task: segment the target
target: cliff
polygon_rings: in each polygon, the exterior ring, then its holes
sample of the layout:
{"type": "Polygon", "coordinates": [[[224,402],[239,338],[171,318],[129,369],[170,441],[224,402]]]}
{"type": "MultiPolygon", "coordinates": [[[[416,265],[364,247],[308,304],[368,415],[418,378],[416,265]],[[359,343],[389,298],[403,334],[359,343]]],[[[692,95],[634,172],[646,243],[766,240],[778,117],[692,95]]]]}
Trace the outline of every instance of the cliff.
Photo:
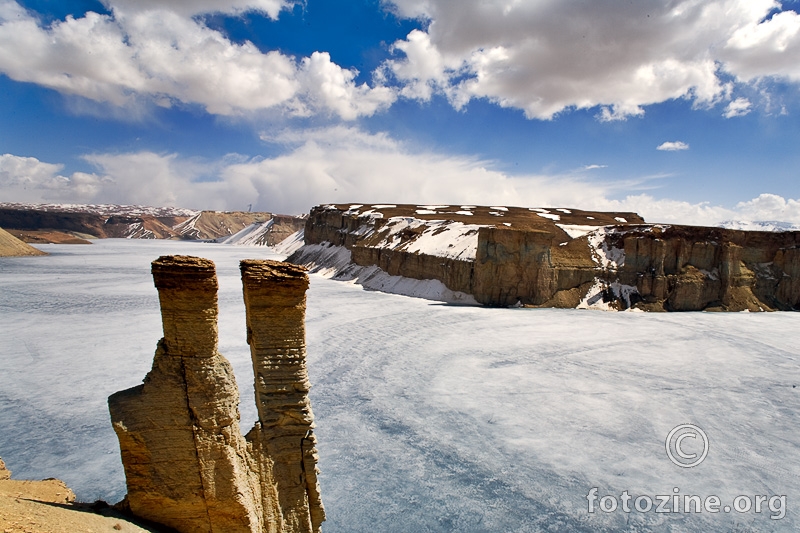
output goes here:
{"type": "MultiPolygon", "coordinates": [[[[434,291],[434,299],[470,301],[489,306],[578,307],[656,311],[710,310],[727,311],[796,310],[800,301],[800,232],[762,232],[686,226],[646,224],[637,214],[588,212],[573,209],[454,206],[318,205],[306,221],[304,246],[286,260],[347,279],[355,279],[376,290],[401,284],[397,278],[440,282],[445,290],[434,291]]],[[[412,295],[431,297],[423,291],[412,295]]]]}
{"type": "Polygon", "coordinates": [[[324,517],[317,477],[313,416],[307,394],[310,387],[305,367],[304,310],[308,279],[302,268],[269,261],[242,261],[248,340],[253,354],[259,422],[244,438],[239,427],[239,394],[231,366],[217,351],[217,283],[214,264],[210,260],[184,256],[163,256],[151,264],[161,308],[164,336],[159,342],[153,364],[142,385],[112,395],[108,400],[112,423],[119,440],[128,489],[127,504],[134,515],[185,532],[313,533],[319,530],[324,517]]]}
{"type": "Polygon", "coordinates": [[[47,253],[39,250],[20,240],[15,237],[1,228],[0,229],[0,257],[34,256],[43,255],[47,255],[47,253]]]}

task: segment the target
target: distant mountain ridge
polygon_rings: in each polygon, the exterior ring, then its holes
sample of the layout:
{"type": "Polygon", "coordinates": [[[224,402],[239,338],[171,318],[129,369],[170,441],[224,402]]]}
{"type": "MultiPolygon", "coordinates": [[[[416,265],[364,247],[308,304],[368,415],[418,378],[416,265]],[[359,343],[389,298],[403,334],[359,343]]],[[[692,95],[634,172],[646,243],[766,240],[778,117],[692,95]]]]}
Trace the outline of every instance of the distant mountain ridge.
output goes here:
{"type": "Polygon", "coordinates": [[[800,224],[796,224],[782,221],[738,221],[731,220],[722,222],[717,226],[722,228],[749,231],[768,231],[772,232],[791,231],[800,231],[800,224]]]}
{"type": "Polygon", "coordinates": [[[273,245],[277,236],[287,236],[303,226],[303,218],[262,212],[226,211],[201,211],[172,207],[158,207],[130,205],[92,204],[87,205],[67,204],[42,204],[0,203],[0,228],[43,233],[57,231],[85,237],[102,238],[213,240],[233,235],[254,224],[261,224],[274,219],[281,223],[272,225],[276,233],[275,237],[263,237],[273,245]]]}

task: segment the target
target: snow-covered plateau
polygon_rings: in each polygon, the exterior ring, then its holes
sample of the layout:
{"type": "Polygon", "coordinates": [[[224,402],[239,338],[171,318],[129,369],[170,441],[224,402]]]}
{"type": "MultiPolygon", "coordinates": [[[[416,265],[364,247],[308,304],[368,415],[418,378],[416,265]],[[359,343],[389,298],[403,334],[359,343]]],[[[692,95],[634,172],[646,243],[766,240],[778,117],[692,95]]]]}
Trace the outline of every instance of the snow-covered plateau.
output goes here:
{"type": "MultiPolygon", "coordinates": [[[[453,305],[372,291],[312,274],[307,311],[308,362],[319,443],[322,494],[328,517],[323,532],[526,532],[545,531],[769,532],[800,531],[800,313],[612,313],[571,309],[511,309],[453,305]],[[668,458],[664,443],[673,427],[693,423],[708,435],[708,457],[694,468],[680,468],[668,458]],[[698,512],[683,512],[683,496],[697,496],[707,505],[698,512]],[[635,510],[647,497],[654,503],[648,512],[635,510]]],[[[242,397],[242,428],[249,428],[256,419],[238,259],[280,257],[268,248],[185,242],[106,239],[89,246],[41,245],[49,257],[0,258],[0,455],[17,478],[61,477],[85,500],[117,501],[125,494],[125,481],[105,399],[113,392],[139,384],[149,368],[161,331],[158,299],[149,270],[151,260],[165,254],[197,255],[215,260],[220,284],[220,351],[233,363],[242,397]]],[[[700,453],[699,438],[685,438],[682,450],[689,455],[700,453]]]]}

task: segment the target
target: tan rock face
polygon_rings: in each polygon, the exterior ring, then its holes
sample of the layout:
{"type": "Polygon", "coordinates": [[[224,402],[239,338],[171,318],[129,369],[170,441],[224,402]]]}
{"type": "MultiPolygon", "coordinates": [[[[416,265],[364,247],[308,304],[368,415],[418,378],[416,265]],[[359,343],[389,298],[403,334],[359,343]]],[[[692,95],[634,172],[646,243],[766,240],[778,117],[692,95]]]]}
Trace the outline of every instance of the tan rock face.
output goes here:
{"type": "Polygon", "coordinates": [[[266,496],[274,492],[278,497],[275,514],[281,516],[286,531],[317,532],[325,517],[317,477],[316,439],[313,433],[313,415],[308,397],[310,387],[306,365],[305,338],[305,293],[309,284],[305,269],[291,264],[272,261],[245,260],[240,262],[247,318],[247,336],[254,367],[256,400],[260,422],[247,436],[253,447],[261,452],[254,455],[262,459],[259,463],[265,507],[271,505],[266,496]]]}
{"type": "Polygon", "coordinates": [[[7,469],[5,464],[2,459],[1,457],[0,459],[0,480],[5,480],[10,479],[11,473],[11,471],[7,469]]]}
{"type": "MultiPolygon", "coordinates": [[[[420,209],[416,206],[363,206],[363,215],[358,205],[315,206],[305,225],[305,244],[329,243],[349,249],[352,262],[362,267],[377,266],[389,274],[423,280],[440,280],[447,288],[472,295],[478,303],[490,306],[576,307],[599,300],[607,307],[621,309],[633,307],[648,311],[723,311],[800,310],[800,232],[754,232],[705,227],[647,224],[634,213],[601,213],[569,209],[471,208],[420,209]],[[388,216],[427,220],[437,219],[479,225],[475,260],[452,259],[436,252],[407,252],[389,246],[379,231],[388,216]],[[599,258],[607,252],[615,257],[599,258]],[[376,217],[377,209],[384,218],[376,217]]],[[[286,260],[311,264],[302,249],[286,260]]]]}
{"type": "Polygon", "coordinates": [[[188,256],[165,256],[153,262],[152,271],[161,306],[164,335],[158,345],[153,366],[142,385],[111,395],[109,405],[113,426],[118,436],[128,485],[128,502],[133,514],[184,532],[237,532],[302,533],[317,531],[324,517],[316,475],[316,455],[313,420],[307,394],[309,386],[305,363],[304,308],[308,280],[302,270],[292,266],[284,272],[280,263],[251,262],[242,266],[248,317],[248,338],[253,350],[260,421],[245,440],[239,428],[239,393],[230,363],[217,352],[217,282],[213,262],[188,256]],[[281,282],[275,287],[276,271],[281,282]]]}
{"type": "Polygon", "coordinates": [[[132,512],[138,516],[187,532],[235,531],[248,532],[261,531],[261,523],[259,483],[251,471],[247,447],[239,429],[238,392],[231,366],[225,358],[217,353],[217,283],[213,262],[202,259],[182,256],[160,257],[153,263],[152,270],[161,303],[164,337],[159,343],[152,369],[141,386],[117,393],[108,398],[112,421],[119,439],[128,487],[128,499],[132,512]]]}

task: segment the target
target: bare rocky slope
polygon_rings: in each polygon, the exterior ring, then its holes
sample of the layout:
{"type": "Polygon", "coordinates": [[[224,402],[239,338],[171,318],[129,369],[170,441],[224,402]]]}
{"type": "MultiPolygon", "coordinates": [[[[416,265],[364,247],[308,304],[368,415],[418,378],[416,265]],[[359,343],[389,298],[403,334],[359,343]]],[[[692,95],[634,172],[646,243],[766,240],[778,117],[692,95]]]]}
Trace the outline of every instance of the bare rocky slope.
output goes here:
{"type": "Polygon", "coordinates": [[[70,533],[94,531],[99,532],[155,532],[164,530],[135,524],[131,520],[108,506],[76,503],[74,494],[61,480],[49,479],[38,481],[11,479],[11,473],[0,458],[0,530],[4,533],[70,533]]]}
{"type": "Polygon", "coordinates": [[[275,244],[291,232],[286,233],[287,226],[293,226],[295,231],[303,225],[303,218],[261,212],[219,211],[199,211],[177,208],[161,208],[142,206],[105,205],[37,204],[0,203],[0,227],[19,231],[20,236],[31,242],[65,242],[64,236],[52,232],[65,232],[80,237],[109,238],[165,239],[212,240],[231,236],[253,225],[262,224],[274,219],[280,223],[274,224],[275,236],[265,236],[265,244],[275,244]]]}
{"type": "Polygon", "coordinates": [[[1,228],[0,229],[0,257],[34,256],[41,255],[47,255],[46,253],[39,250],[22,241],[1,228]]]}
{"type": "Polygon", "coordinates": [[[314,207],[305,225],[304,246],[286,260],[346,279],[354,279],[372,288],[445,300],[471,302],[490,306],[585,307],[655,311],[715,310],[720,311],[797,310],[800,306],[800,231],[768,232],[646,223],[635,213],[603,213],[560,208],[382,205],[343,204],[314,207]],[[400,280],[426,280],[441,284],[443,288],[432,291],[400,280]]]}

